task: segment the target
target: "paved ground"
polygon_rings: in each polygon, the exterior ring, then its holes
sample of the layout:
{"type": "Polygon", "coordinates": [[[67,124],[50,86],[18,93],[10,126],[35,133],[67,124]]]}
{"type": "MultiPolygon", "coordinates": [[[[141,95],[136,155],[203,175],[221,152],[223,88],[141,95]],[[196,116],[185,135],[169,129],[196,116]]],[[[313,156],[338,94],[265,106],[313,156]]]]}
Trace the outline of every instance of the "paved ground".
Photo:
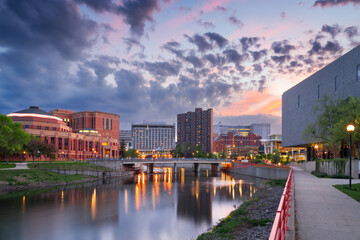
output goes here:
{"type": "Polygon", "coordinates": [[[7,170],[22,169],[29,169],[27,165],[27,163],[16,163],[16,167],[14,168],[8,168],[0,169],[1,170],[7,170]]]}
{"type": "MultiPolygon", "coordinates": [[[[348,184],[349,180],[343,179],[330,179],[318,178],[306,172],[299,168],[294,167],[294,183],[295,193],[296,215],[299,239],[312,239],[329,240],[334,239],[349,240],[353,239],[360,240],[360,203],[331,186],[337,184],[348,184]]],[[[358,178],[351,183],[360,183],[358,178]]]]}

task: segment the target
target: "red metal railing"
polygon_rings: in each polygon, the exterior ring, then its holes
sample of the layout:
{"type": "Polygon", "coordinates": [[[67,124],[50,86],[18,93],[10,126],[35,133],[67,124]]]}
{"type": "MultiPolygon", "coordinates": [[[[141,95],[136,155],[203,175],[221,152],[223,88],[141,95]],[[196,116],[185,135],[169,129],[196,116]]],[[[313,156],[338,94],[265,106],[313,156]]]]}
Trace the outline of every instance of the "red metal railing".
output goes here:
{"type": "Polygon", "coordinates": [[[289,166],[287,165],[280,165],[280,166],[276,164],[268,164],[270,163],[264,164],[258,164],[250,162],[251,163],[243,163],[239,165],[232,167],[230,168],[234,169],[238,168],[255,167],[261,167],[282,168],[289,169],[289,166]]]}
{"type": "Polygon", "coordinates": [[[280,201],[274,221],[271,232],[269,238],[269,240],[276,240],[281,239],[281,240],[285,239],[286,233],[288,229],[287,225],[287,221],[289,214],[290,200],[290,196],[292,184],[292,177],[293,169],[291,168],[282,196],[280,201]]]}

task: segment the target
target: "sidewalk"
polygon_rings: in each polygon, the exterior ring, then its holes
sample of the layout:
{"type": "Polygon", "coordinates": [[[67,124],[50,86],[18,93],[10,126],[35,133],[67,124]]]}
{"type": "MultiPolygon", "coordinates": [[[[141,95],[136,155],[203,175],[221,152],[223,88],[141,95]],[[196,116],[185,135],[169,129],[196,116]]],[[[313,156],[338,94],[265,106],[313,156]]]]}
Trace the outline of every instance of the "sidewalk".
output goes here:
{"type": "MultiPolygon", "coordinates": [[[[306,172],[299,168],[295,167],[293,169],[295,196],[296,216],[299,240],[307,239],[337,240],[339,239],[348,240],[352,239],[356,240],[360,240],[360,203],[331,186],[337,184],[348,184],[349,179],[332,179],[318,178],[306,172]]],[[[351,183],[360,183],[360,179],[354,179],[351,183]]]]}
{"type": "Polygon", "coordinates": [[[16,163],[16,167],[14,168],[6,168],[0,169],[1,170],[10,170],[25,169],[29,169],[26,162],[24,163],[16,163]]]}

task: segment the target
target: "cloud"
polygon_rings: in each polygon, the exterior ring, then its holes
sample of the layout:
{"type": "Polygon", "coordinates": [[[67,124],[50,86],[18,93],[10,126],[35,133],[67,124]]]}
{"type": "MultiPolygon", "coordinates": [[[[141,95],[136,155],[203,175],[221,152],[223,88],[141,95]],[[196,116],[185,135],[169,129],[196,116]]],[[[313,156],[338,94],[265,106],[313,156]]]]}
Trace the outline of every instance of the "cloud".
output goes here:
{"type": "Polygon", "coordinates": [[[236,17],[232,16],[228,18],[230,22],[239,27],[243,27],[244,24],[238,19],[236,17]]]}
{"type": "Polygon", "coordinates": [[[214,32],[208,32],[203,35],[207,36],[211,41],[213,41],[217,44],[219,48],[223,48],[225,46],[230,42],[219,34],[214,32]]]}
{"type": "Polygon", "coordinates": [[[160,11],[159,5],[160,5],[158,0],[123,0],[122,5],[115,3],[111,0],[75,0],[79,3],[82,3],[93,9],[98,12],[102,12],[105,11],[116,14],[124,16],[124,22],[128,24],[132,33],[138,37],[143,35],[146,21],[154,22],[152,16],[155,11],[160,11]]]}
{"type": "Polygon", "coordinates": [[[228,50],[224,50],[223,53],[225,56],[227,60],[227,62],[231,62],[237,65],[238,64],[242,63],[240,62],[246,59],[246,55],[241,55],[234,49],[226,49],[228,50]]]}
{"type": "Polygon", "coordinates": [[[202,36],[198,34],[196,34],[192,37],[189,36],[185,34],[184,36],[188,39],[189,42],[195,44],[198,48],[199,51],[204,52],[208,50],[214,49],[213,48],[213,46],[202,36]]]}
{"type": "Polygon", "coordinates": [[[282,40],[284,41],[276,41],[272,43],[271,47],[274,52],[274,53],[279,54],[289,54],[290,51],[295,49],[295,46],[288,44],[288,41],[286,40],[282,40]]]}
{"type": "Polygon", "coordinates": [[[281,19],[285,19],[286,17],[286,12],[281,12],[280,15],[281,19]]]}
{"type": "Polygon", "coordinates": [[[321,30],[322,32],[326,32],[330,34],[332,37],[333,38],[342,31],[341,27],[337,24],[335,24],[331,26],[330,26],[326,24],[324,25],[323,25],[321,30]]]}
{"type": "Polygon", "coordinates": [[[215,25],[211,22],[207,21],[203,22],[201,19],[195,22],[199,23],[198,24],[206,28],[215,28],[215,25]]]}
{"type": "Polygon", "coordinates": [[[259,51],[250,51],[251,56],[252,54],[253,60],[253,61],[257,61],[261,58],[267,56],[267,50],[265,49],[263,49],[259,51]]]}
{"type": "Polygon", "coordinates": [[[174,61],[170,62],[153,62],[155,63],[149,62],[145,62],[144,66],[146,70],[150,72],[152,75],[162,77],[177,76],[179,73],[182,66],[183,65],[179,62],[177,61],[174,61]]]}
{"type": "Polygon", "coordinates": [[[360,4],[360,0],[318,0],[317,2],[316,0],[313,6],[316,7],[320,6],[321,7],[331,7],[341,5],[351,4],[351,3],[355,5],[360,4]]]}
{"type": "Polygon", "coordinates": [[[140,47],[141,51],[143,52],[145,50],[145,46],[140,43],[137,39],[133,38],[128,38],[124,37],[123,40],[126,45],[127,45],[127,49],[126,47],[128,53],[130,52],[133,46],[137,46],[140,47]]]}
{"type": "Polygon", "coordinates": [[[346,28],[345,27],[344,33],[345,31],[346,36],[350,39],[354,38],[355,36],[359,36],[358,28],[355,26],[351,26],[346,28]]]}
{"type": "Polygon", "coordinates": [[[256,43],[261,39],[257,37],[243,37],[239,40],[242,46],[242,48],[243,52],[247,51],[251,46],[256,45],[256,43]]]}
{"type": "Polygon", "coordinates": [[[215,9],[222,12],[226,12],[227,10],[225,7],[221,6],[217,6],[215,9]]]}
{"type": "Polygon", "coordinates": [[[286,61],[288,61],[292,58],[291,57],[290,55],[282,55],[280,56],[271,56],[271,59],[276,63],[281,65],[282,64],[286,61]]]}
{"type": "Polygon", "coordinates": [[[335,53],[340,52],[342,52],[343,48],[341,47],[337,41],[327,41],[325,45],[323,47],[322,44],[320,42],[315,40],[316,41],[310,41],[310,43],[312,46],[311,50],[310,50],[307,52],[311,55],[315,54],[322,55],[326,53],[327,52],[335,53]]]}
{"type": "Polygon", "coordinates": [[[203,63],[201,59],[196,56],[192,54],[192,55],[184,57],[184,60],[192,64],[195,68],[199,68],[203,67],[204,64],[203,63]]]}

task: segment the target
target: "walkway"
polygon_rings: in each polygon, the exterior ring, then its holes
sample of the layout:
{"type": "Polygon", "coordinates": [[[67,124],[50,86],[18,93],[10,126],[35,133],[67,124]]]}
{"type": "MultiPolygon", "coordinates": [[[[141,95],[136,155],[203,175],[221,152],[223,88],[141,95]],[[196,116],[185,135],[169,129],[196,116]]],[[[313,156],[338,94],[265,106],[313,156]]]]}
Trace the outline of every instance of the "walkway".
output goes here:
{"type": "Polygon", "coordinates": [[[14,168],[8,168],[0,169],[1,170],[10,170],[25,169],[29,169],[27,165],[29,163],[16,163],[16,167],[14,168]]]}
{"type": "MultiPolygon", "coordinates": [[[[296,212],[296,217],[298,229],[298,235],[300,240],[309,239],[337,240],[339,239],[348,240],[352,239],[360,240],[360,203],[331,186],[337,184],[348,184],[349,179],[326,179],[318,178],[306,172],[299,168],[294,167],[294,180],[296,212]]],[[[360,183],[358,178],[351,183],[360,183]]]]}

